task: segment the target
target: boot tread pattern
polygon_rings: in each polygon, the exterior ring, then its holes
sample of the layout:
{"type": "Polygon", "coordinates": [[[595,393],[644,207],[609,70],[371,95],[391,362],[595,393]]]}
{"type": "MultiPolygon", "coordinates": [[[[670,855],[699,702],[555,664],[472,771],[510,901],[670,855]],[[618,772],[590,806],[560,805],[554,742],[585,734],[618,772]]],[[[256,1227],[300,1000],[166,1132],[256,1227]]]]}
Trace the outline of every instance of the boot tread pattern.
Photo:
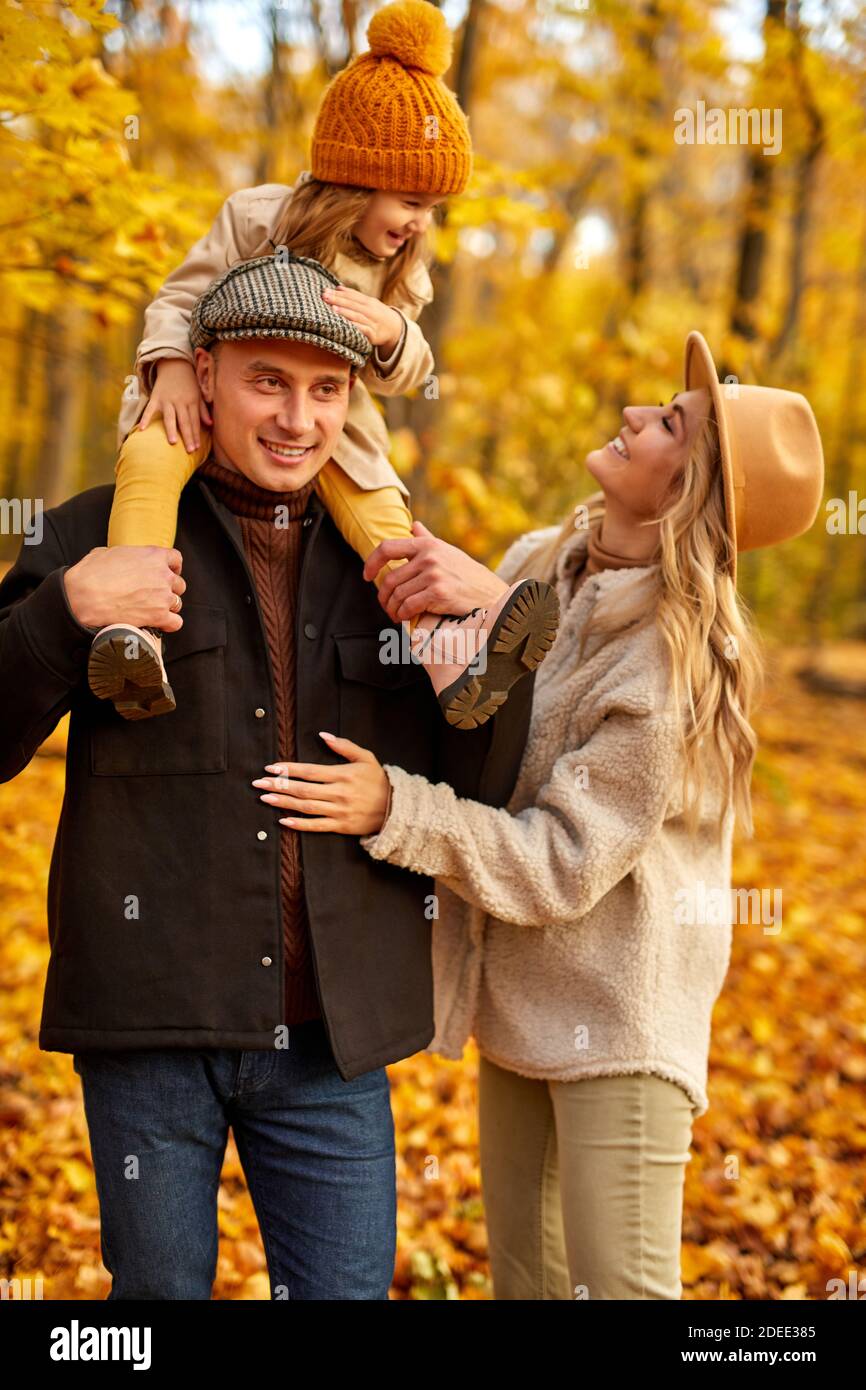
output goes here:
{"type": "Polygon", "coordinates": [[[553,645],[557,634],[559,618],[559,599],[553,586],[535,580],[528,580],[516,590],[499,622],[500,626],[491,645],[487,673],[474,675],[449,697],[445,691],[444,712],[449,723],[459,728],[469,730],[482,726],[506,702],[510,688],[520,676],[536,668],[553,645]]]}
{"type": "Polygon", "coordinates": [[[125,637],[119,633],[106,635],[93,644],[88,661],[88,680],[91,691],[97,698],[112,700],[118,713],[127,720],[143,719],[173,711],[176,705],[170,684],[163,678],[159,663],[151,652],[143,647],[137,657],[128,657],[125,637]]]}

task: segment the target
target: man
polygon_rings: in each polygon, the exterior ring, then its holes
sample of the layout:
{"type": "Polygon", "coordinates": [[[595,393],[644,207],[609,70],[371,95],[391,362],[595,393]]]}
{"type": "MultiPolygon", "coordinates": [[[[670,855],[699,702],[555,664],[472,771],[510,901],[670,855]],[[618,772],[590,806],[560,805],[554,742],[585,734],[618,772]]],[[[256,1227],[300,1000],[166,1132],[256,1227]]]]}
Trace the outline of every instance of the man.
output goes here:
{"type": "Polygon", "coordinates": [[[215,351],[198,348],[195,361],[214,419],[212,455],[183,491],[175,549],[103,547],[113,488],[95,487],[44,513],[42,544],[25,546],[0,587],[0,778],[16,777],[63,715],[71,711],[64,799],[47,888],[50,958],[39,1039],[42,1050],[71,1052],[82,1081],[101,1213],[103,1258],[114,1279],[109,1299],[209,1299],[217,1261],[217,1186],[231,1124],[263,1236],[274,1298],[387,1299],[395,1248],[394,1138],[386,1065],[425,1047],[433,1035],[430,935],[433,881],[370,859],[355,837],[288,832],[252,785],[275,760],[341,761],[317,734],[328,729],[371,748],[383,760],[449,783],[461,794],[502,806],[513,789],[528,726],[533,676],[521,681],[497,717],[473,732],[449,727],[422,667],[379,660],[383,613],[374,588],[312,488],[343,425],[353,374],[370,349],[368,339],[320,299],[325,273],[315,263],[261,258],[250,276],[220,323],[220,295],[213,295],[215,351]],[[181,604],[183,627],[166,635],[165,662],[179,706],[167,718],[128,723],[87,688],[87,659],[94,631],[122,617],[161,629],[181,604]],[[261,440],[310,444],[303,469],[266,457],[261,440]],[[322,316],[312,336],[307,315],[314,295],[322,316]]]}

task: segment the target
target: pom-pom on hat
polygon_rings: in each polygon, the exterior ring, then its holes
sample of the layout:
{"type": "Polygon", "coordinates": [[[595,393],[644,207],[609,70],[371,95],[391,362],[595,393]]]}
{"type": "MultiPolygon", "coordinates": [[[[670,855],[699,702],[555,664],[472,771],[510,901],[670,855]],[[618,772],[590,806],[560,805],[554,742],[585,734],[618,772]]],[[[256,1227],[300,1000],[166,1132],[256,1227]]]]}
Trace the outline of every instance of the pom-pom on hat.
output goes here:
{"type": "Polygon", "coordinates": [[[375,189],[445,195],[463,192],[471,174],[472,150],[467,119],[456,98],[441,78],[451,62],[452,36],[440,11],[428,0],[397,0],[376,12],[366,29],[369,51],[356,57],[327,87],[318,113],[311,143],[311,171],[314,179],[375,189]]]}

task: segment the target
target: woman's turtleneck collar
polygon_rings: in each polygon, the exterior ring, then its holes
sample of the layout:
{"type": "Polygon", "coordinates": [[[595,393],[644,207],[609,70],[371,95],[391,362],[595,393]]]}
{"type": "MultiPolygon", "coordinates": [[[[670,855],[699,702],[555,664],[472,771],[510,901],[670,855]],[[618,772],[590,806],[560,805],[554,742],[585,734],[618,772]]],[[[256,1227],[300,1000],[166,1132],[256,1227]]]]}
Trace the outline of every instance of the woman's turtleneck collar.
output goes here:
{"type": "Polygon", "coordinates": [[[196,471],[205,479],[215,496],[235,514],[255,519],[274,521],[275,507],[285,508],[284,514],[291,520],[298,519],[305,514],[311,493],[315,486],[315,477],[296,490],[276,491],[263,488],[238,471],[224,467],[211,455],[196,471]]]}
{"type": "Polygon", "coordinates": [[[645,568],[656,562],[648,558],[638,559],[622,555],[605,547],[600,540],[603,517],[592,523],[569,552],[561,554],[557,569],[557,579],[570,577],[572,597],[589,578],[606,570],[617,570],[645,568]]]}
{"type": "Polygon", "coordinates": [[[592,574],[597,573],[604,569],[643,568],[655,563],[650,557],[636,558],[623,555],[604,546],[600,538],[603,523],[603,519],[590,526],[587,537],[587,553],[586,572],[592,574]]]}

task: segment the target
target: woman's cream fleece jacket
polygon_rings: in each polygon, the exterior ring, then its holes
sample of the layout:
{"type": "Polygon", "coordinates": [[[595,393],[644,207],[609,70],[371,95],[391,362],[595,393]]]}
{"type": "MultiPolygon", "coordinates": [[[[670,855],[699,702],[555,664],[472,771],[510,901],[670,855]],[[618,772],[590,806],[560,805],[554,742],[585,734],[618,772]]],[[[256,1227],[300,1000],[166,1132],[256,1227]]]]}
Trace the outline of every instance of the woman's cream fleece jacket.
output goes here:
{"type": "MultiPolygon", "coordinates": [[[[561,549],[555,575],[563,614],[555,643],[537,671],[531,725],[516,786],[507,807],[495,808],[456,796],[451,787],[385,764],[392,790],[390,812],[381,830],[360,840],[372,857],[434,877],[438,911],[433,927],[436,1032],[427,1050],[458,1059],[470,1034],[487,1058],[526,1077],[563,1080],[646,1071],[681,1085],[699,1116],[708,1109],[706,1090],[711,1014],[728,968],[731,937],[730,892],[733,813],[728,811],[720,834],[712,818],[719,792],[710,784],[697,839],[691,843],[681,816],[680,757],[663,641],[655,625],[602,644],[593,638],[578,661],[579,635],[596,601],[646,576],[646,568],[607,569],[584,580],[572,596],[572,575],[584,565],[588,532],[581,530],[561,549]]],[[[534,548],[556,534],[556,526],[526,533],[509,548],[497,571],[508,583],[534,548]]]]}

